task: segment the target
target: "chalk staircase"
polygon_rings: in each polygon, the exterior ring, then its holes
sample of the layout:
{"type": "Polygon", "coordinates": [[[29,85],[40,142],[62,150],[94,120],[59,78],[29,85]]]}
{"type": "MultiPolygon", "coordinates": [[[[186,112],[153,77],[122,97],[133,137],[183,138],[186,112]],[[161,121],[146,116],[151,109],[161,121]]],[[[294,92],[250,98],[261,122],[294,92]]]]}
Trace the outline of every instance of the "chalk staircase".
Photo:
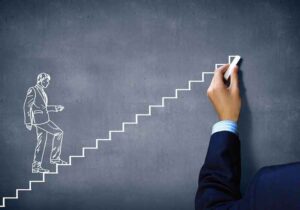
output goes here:
{"type": "MultiPolygon", "coordinates": [[[[9,197],[3,197],[2,200],[2,205],[0,205],[0,208],[5,208],[6,206],[6,201],[9,200],[14,200],[19,199],[20,192],[27,191],[31,191],[32,189],[32,185],[35,183],[45,183],[46,181],[46,176],[49,175],[55,175],[59,173],[59,167],[71,166],[72,164],[72,160],[76,158],[85,158],[86,153],[84,153],[88,150],[97,150],[101,141],[111,141],[112,139],[112,134],[115,133],[124,133],[125,131],[125,127],[128,125],[137,125],[139,122],[139,118],[142,117],[148,117],[152,115],[152,109],[157,108],[164,108],[165,106],[165,101],[167,100],[171,100],[178,99],[178,96],[179,92],[190,91],[191,91],[191,88],[192,84],[197,83],[201,83],[205,82],[205,76],[207,75],[211,75],[215,72],[202,72],[201,76],[201,80],[189,80],[188,82],[188,86],[187,88],[183,88],[175,89],[175,95],[173,96],[162,97],[161,102],[160,104],[153,105],[149,105],[148,108],[148,112],[144,113],[135,114],[135,120],[133,121],[126,122],[122,122],[122,129],[118,130],[110,130],[109,133],[108,138],[98,139],[96,139],[96,143],[95,146],[91,147],[84,147],[83,146],[81,155],[73,155],[69,156],[69,160],[67,164],[56,164],[55,171],[44,173],[42,175],[42,179],[30,180],[27,188],[24,188],[16,189],[16,193],[15,196],[9,197]]],[[[236,56],[231,54],[228,58],[228,63],[230,63],[232,59],[236,56]]],[[[215,64],[215,69],[219,67],[221,65],[225,65],[223,64],[215,64]]]]}

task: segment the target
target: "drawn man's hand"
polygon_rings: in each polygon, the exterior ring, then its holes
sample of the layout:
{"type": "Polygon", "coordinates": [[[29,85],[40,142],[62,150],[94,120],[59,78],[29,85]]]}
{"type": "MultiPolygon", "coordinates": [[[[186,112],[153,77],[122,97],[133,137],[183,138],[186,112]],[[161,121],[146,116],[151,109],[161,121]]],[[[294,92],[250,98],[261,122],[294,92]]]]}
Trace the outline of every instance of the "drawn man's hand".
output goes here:
{"type": "Polygon", "coordinates": [[[56,111],[59,112],[64,110],[64,106],[60,105],[57,105],[56,107],[56,111]]]}
{"type": "Polygon", "coordinates": [[[28,130],[30,131],[32,129],[32,125],[30,123],[26,123],[25,125],[28,130]]]}

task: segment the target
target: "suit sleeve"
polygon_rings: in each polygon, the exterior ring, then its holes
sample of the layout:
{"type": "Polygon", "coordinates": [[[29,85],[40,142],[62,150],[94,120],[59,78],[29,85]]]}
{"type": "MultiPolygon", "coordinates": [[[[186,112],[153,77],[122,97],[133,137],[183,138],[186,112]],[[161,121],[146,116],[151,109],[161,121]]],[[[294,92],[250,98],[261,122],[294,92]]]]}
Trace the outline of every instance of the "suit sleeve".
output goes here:
{"type": "Polygon", "coordinates": [[[240,159],[240,142],[238,136],[232,132],[224,131],[214,133],[211,137],[205,161],[200,172],[197,192],[195,202],[196,210],[209,209],[240,209],[237,201],[241,198],[240,189],[241,166],[240,159]]]}
{"type": "Polygon", "coordinates": [[[23,106],[24,116],[24,123],[27,124],[31,124],[31,116],[32,106],[34,102],[35,96],[35,92],[33,88],[29,88],[26,95],[25,101],[23,106]]]}
{"type": "Polygon", "coordinates": [[[56,107],[56,105],[48,105],[47,108],[48,111],[51,112],[57,112],[56,107]]]}

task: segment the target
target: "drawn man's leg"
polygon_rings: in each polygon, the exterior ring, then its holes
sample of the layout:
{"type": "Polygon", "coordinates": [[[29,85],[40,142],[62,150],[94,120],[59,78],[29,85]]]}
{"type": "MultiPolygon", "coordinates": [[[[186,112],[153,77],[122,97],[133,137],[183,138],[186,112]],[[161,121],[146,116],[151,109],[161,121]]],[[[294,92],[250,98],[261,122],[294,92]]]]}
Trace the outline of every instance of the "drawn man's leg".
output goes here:
{"type": "Polygon", "coordinates": [[[52,129],[53,133],[52,148],[50,158],[50,163],[55,164],[66,164],[66,162],[61,160],[60,158],[61,152],[62,143],[63,139],[63,132],[54,122],[50,121],[49,124],[49,125],[52,129]]]}
{"type": "MultiPolygon", "coordinates": [[[[53,137],[52,148],[50,158],[50,163],[53,164],[66,164],[66,162],[60,159],[61,149],[63,137],[63,132],[56,124],[51,121],[47,121],[49,122],[43,124],[37,125],[37,128],[40,133],[42,133],[41,138],[42,139],[44,139],[43,136],[52,135],[53,137]]],[[[46,142],[47,141],[43,142],[43,150],[42,150],[44,153],[45,144],[46,142]]]]}
{"type": "Polygon", "coordinates": [[[34,157],[32,165],[32,173],[40,173],[49,172],[49,170],[45,169],[43,169],[41,165],[43,160],[43,157],[47,139],[47,131],[46,131],[37,125],[35,126],[36,128],[37,142],[34,153],[34,157]]]}

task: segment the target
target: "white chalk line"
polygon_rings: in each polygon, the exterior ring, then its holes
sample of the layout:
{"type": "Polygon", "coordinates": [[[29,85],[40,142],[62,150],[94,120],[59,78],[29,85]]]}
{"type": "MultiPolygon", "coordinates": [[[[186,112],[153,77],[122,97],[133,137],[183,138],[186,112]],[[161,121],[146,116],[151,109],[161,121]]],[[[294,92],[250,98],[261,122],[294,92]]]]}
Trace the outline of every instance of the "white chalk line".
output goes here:
{"type": "MultiPolygon", "coordinates": [[[[122,129],[120,130],[109,130],[109,133],[108,138],[98,139],[96,139],[96,145],[93,147],[83,147],[82,150],[82,154],[80,155],[73,155],[69,156],[69,162],[66,164],[56,164],[56,170],[52,172],[50,172],[42,173],[42,179],[38,180],[31,180],[30,179],[28,188],[24,188],[16,189],[16,195],[12,197],[3,197],[2,200],[2,205],[0,205],[0,208],[5,208],[6,206],[6,200],[13,200],[19,199],[19,192],[24,191],[32,191],[32,184],[35,183],[45,183],[46,181],[46,174],[53,175],[59,174],[58,170],[58,166],[71,166],[72,164],[72,159],[75,158],[82,158],[86,157],[85,155],[85,151],[88,150],[95,150],[99,149],[99,142],[102,141],[111,141],[112,139],[112,133],[124,133],[125,131],[125,126],[128,125],[137,125],[139,122],[139,117],[148,117],[152,115],[152,109],[155,108],[164,108],[165,106],[165,101],[167,100],[171,100],[178,99],[178,93],[181,92],[187,91],[191,91],[191,85],[194,83],[201,83],[205,82],[205,75],[211,75],[215,72],[202,72],[201,76],[201,80],[189,80],[188,83],[188,88],[181,88],[175,89],[175,95],[173,96],[162,97],[161,102],[161,104],[151,105],[148,106],[148,111],[147,113],[143,113],[135,114],[135,121],[123,122],[122,123],[122,129]]],[[[228,63],[230,63],[231,59],[236,56],[230,56],[228,58],[228,63]]],[[[223,64],[215,64],[215,69],[222,65],[225,65],[223,64]]]]}

